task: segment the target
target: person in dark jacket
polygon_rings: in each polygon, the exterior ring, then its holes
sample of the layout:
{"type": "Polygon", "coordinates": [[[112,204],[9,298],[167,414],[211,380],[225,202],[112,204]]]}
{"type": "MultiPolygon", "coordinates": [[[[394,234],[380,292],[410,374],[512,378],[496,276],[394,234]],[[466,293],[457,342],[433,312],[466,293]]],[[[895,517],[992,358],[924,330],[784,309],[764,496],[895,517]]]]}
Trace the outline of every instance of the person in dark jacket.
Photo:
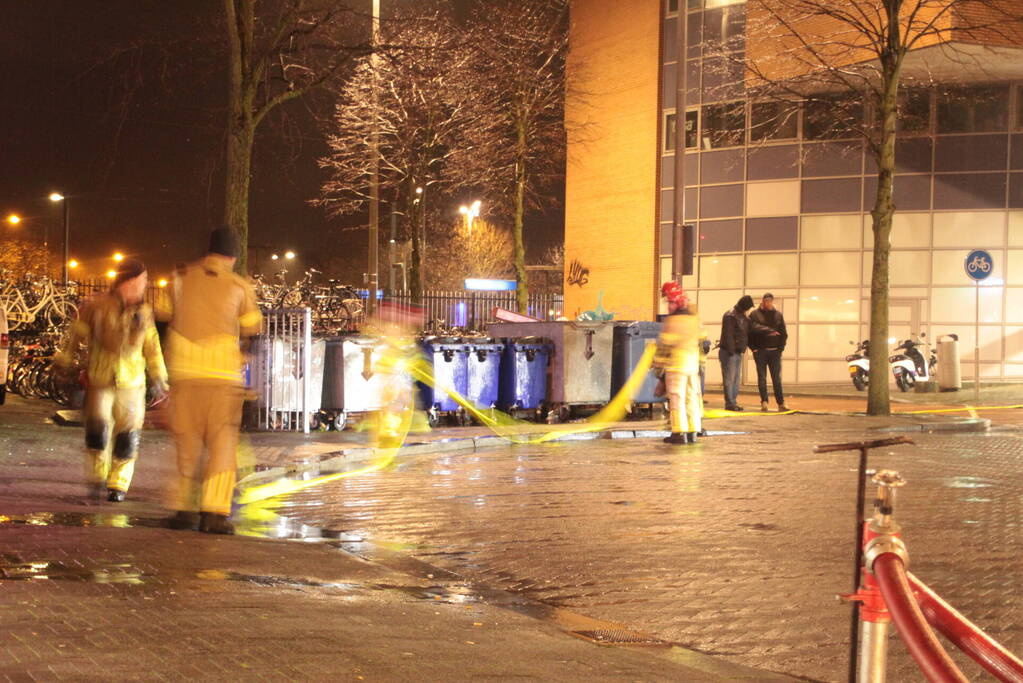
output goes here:
{"type": "Polygon", "coordinates": [[[748,346],[748,338],[750,322],[746,314],[754,305],[753,298],[747,294],[740,298],[735,306],[724,314],[722,321],[719,355],[722,371],[726,410],[741,411],[742,409],[737,403],[742,357],[748,346]]]}
{"type": "Polygon", "coordinates": [[[779,411],[788,411],[784,398],[781,373],[781,358],[787,342],[787,330],[782,313],[774,307],[774,298],[772,293],[765,293],[760,304],[749,316],[750,323],[749,344],[755,360],[761,405],[763,413],[769,410],[767,388],[767,372],[770,372],[776,402],[779,411]]]}

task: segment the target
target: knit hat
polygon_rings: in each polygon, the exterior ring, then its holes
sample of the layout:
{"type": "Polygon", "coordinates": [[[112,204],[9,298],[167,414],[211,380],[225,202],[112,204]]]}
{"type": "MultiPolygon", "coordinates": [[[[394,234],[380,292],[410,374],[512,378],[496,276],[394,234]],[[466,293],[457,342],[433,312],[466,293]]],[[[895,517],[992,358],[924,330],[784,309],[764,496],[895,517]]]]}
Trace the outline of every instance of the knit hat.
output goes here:
{"type": "Polygon", "coordinates": [[[116,275],[111,287],[114,288],[145,273],[147,269],[141,261],[130,258],[126,258],[119,263],[116,269],[116,275]]]}
{"type": "Polygon", "coordinates": [[[754,301],[750,295],[745,295],[739,299],[735,307],[739,311],[744,313],[754,307],[754,301]]]}
{"type": "Polygon", "coordinates": [[[209,244],[208,253],[217,254],[228,257],[238,257],[240,248],[238,237],[234,231],[226,227],[221,227],[211,232],[209,244]]]}

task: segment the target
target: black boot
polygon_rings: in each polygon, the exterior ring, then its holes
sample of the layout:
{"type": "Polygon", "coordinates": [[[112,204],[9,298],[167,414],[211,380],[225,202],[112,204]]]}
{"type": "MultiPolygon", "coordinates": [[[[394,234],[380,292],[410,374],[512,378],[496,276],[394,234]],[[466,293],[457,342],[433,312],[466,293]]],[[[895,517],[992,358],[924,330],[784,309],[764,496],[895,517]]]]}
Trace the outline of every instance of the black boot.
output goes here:
{"type": "Polygon", "coordinates": [[[670,436],[662,440],[664,443],[676,445],[681,445],[687,443],[685,437],[682,433],[678,432],[673,432],[670,436]]]}
{"type": "Polygon", "coordinates": [[[234,527],[228,520],[228,516],[214,513],[202,512],[199,526],[199,530],[204,533],[230,535],[234,535],[234,527]]]}
{"type": "Polygon", "coordinates": [[[107,500],[110,502],[123,502],[126,497],[126,492],[115,489],[108,489],[108,495],[107,500]]]}
{"type": "Polygon", "coordinates": [[[697,432],[689,432],[685,435],[689,444],[693,444],[697,443],[697,432]]]}
{"type": "Polygon", "coordinates": [[[197,530],[199,523],[199,516],[196,512],[181,511],[177,511],[175,515],[165,520],[169,528],[177,530],[197,530]]]}

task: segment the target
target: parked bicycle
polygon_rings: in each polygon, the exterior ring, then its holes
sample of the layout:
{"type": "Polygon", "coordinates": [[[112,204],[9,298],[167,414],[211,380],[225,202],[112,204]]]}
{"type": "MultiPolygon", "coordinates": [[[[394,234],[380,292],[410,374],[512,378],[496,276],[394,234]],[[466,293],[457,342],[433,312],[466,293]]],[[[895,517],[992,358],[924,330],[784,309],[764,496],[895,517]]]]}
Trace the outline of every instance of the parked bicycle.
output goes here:
{"type": "Polygon", "coordinates": [[[274,276],[274,282],[267,282],[261,274],[253,277],[258,304],[264,309],[281,308],[311,308],[315,333],[320,334],[336,334],[352,331],[363,310],[362,300],[354,288],[335,279],[329,279],[326,284],[316,284],[316,277],[321,274],[316,268],[309,268],[298,282],[289,285],[286,280],[287,270],[278,271],[274,276]]]}
{"type": "Polygon", "coordinates": [[[71,282],[66,288],[45,276],[36,279],[29,273],[19,280],[10,279],[8,272],[0,272],[0,301],[7,313],[9,331],[12,332],[41,323],[51,328],[57,328],[66,322],[74,319],[78,310],[78,298],[76,286],[71,282]]]}

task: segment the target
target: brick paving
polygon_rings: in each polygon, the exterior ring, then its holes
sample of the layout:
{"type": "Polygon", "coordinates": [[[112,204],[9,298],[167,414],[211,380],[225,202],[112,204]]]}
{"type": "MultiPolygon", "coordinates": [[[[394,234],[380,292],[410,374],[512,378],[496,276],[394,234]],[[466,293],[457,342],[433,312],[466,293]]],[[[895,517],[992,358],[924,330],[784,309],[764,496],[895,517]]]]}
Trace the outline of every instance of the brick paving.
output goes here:
{"type": "Polygon", "coordinates": [[[142,455],[128,503],[82,503],[80,430],[42,425],[36,410],[14,400],[10,412],[0,411],[0,681],[383,680],[722,680],[745,676],[758,681],[764,676],[662,648],[654,651],[600,647],[569,635],[553,621],[524,615],[481,597],[457,576],[398,570],[354,556],[329,543],[301,543],[240,537],[217,537],[159,527],[161,487],[173,465],[166,434],[146,432],[142,455]]]}
{"type": "MultiPolygon", "coordinates": [[[[342,530],[494,586],[595,617],[625,623],[671,641],[742,664],[823,680],[844,680],[848,611],[834,596],[849,589],[855,479],[853,454],[813,455],[811,445],[873,437],[897,420],[800,415],[733,418],[710,425],[749,433],[708,439],[689,451],[649,441],[597,441],[423,456],[403,461],[397,470],[344,480],[292,496],[283,512],[308,524],[342,530]]],[[[989,434],[912,434],[918,444],[875,452],[871,466],[899,469],[908,480],[896,512],[910,551],[913,571],[965,614],[1013,650],[1023,653],[1023,532],[1023,439],[1019,410],[995,414],[995,429],[989,434]]],[[[896,638],[892,640],[891,680],[922,680],[896,638]]],[[[962,667],[973,680],[980,670],[967,660],[962,667]]]]}

